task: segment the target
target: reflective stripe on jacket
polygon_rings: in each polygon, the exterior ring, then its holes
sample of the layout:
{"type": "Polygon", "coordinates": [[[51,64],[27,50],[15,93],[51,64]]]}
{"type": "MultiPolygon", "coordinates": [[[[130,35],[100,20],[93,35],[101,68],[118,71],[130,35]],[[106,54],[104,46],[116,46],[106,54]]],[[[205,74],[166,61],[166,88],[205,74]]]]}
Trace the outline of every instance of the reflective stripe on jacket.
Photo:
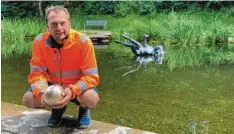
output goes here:
{"type": "Polygon", "coordinates": [[[39,88],[48,87],[48,82],[55,83],[65,86],[72,84],[72,100],[77,95],[79,95],[86,90],[97,86],[99,82],[99,78],[96,60],[93,46],[91,41],[87,36],[76,31],[72,29],[69,32],[68,38],[64,40],[63,46],[60,50],[57,48],[52,48],[51,39],[50,35],[48,32],[40,34],[34,41],[33,46],[32,53],[32,57],[30,61],[30,73],[28,77],[28,80],[32,87],[35,91],[33,93],[36,97],[40,98],[39,92],[39,88]]]}

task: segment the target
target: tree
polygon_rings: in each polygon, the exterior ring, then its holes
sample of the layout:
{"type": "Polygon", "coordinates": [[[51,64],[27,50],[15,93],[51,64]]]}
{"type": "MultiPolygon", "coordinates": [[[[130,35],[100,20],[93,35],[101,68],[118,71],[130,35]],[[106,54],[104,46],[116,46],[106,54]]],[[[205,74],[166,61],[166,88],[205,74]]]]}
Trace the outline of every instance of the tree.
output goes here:
{"type": "Polygon", "coordinates": [[[40,14],[41,17],[44,17],[44,11],[42,5],[42,1],[39,1],[38,3],[38,7],[40,14]]]}

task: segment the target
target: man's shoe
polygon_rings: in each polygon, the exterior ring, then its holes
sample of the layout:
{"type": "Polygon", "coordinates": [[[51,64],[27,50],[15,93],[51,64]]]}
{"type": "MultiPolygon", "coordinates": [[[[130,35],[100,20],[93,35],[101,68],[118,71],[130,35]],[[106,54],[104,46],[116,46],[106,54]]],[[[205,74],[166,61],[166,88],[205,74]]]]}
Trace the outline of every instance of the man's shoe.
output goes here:
{"type": "Polygon", "coordinates": [[[77,127],[82,129],[87,128],[88,128],[91,122],[90,111],[90,109],[81,107],[79,109],[78,122],[77,127]]]}
{"type": "Polygon", "coordinates": [[[66,111],[66,106],[60,109],[52,109],[52,113],[48,120],[47,126],[48,125],[50,127],[57,127],[61,124],[62,118],[63,113],[66,111]]]}

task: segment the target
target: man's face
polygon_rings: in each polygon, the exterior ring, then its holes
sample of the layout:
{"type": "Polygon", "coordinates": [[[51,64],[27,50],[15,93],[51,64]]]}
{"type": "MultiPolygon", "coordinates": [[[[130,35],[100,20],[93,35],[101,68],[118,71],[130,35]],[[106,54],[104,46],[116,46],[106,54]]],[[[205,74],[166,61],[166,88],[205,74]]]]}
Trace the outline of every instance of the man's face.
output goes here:
{"type": "Polygon", "coordinates": [[[48,16],[47,30],[49,31],[52,36],[58,43],[62,43],[62,41],[68,34],[71,27],[71,25],[68,15],[64,12],[63,11],[55,12],[51,11],[48,16]]]}

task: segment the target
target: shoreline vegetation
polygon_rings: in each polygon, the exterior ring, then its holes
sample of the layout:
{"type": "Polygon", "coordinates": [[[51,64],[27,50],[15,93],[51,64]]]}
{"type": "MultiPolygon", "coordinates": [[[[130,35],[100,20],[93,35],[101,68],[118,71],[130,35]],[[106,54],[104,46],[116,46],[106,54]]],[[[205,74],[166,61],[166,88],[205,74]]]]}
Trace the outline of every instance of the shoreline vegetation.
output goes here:
{"type": "MultiPolygon", "coordinates": [[[[226,64],[234,64],[234,42],[229,40],[229,39],[234,37],[234,26],[233,28],[234,21],[233,16],[228,13],[229,9],[220,11],[209,11],[195,10],[176,12],[172,11],[167,13],[166,12],[156,13],[144,16],[133,14],[123,17],[113,17],[110,15],[85,15],[79,10],[75,10],[71,13],[72,23],[72,28],[82,32],[84,30],[84,24],[85,20],[98,19],[104,19],[108,20],[108,26],[106,30],[112,32],[112,41],[107,51],[112,51],[116,54],[121,55],[131,55],[130,50],[124,49],[124,47],[113,42],[113,40],[123,40],[120,35],[124,33],[137,40],[143,43],[143,35],[147,32],[150,36],[149,45],[155,46],[161,44],[164,46],[165,52],[165,62],[170,69],[172,70],[176,68],[187,67],[200,66],[204,64],[211,64],[215,65],[226,64]]],[[[18,55],[30,55],[32,44],[34,37],[41,33],[46,31],[45,22],[43,19],[37,18],[30,18],[14,19],[4,18],[1,23],[2,27],[2,50],[1,54],[2,58],[12,57],[18,55]]]]}

